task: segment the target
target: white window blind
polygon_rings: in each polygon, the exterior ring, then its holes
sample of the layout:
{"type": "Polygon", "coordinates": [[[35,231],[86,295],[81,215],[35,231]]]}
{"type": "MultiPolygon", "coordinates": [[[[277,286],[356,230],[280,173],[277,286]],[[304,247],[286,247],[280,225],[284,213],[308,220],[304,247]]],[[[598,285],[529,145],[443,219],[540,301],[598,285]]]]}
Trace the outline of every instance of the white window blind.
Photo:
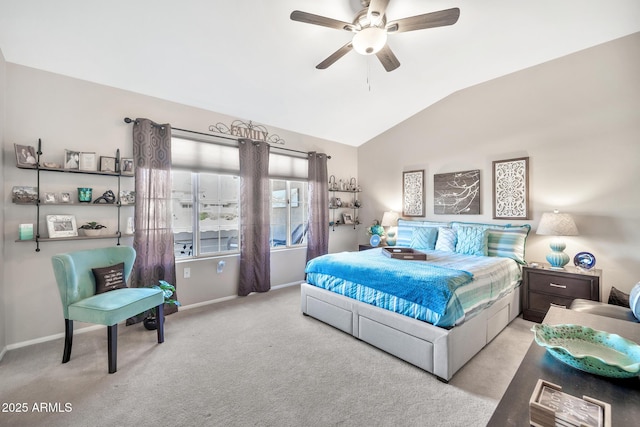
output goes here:
{"type": "MultiPolygon", "coordinates": [[[[195,139],[182,137],[174,135],[172,139],[172,167],[178,169],[184,169],[196,172],[200,171],[235,174],[239,174],[239,158],[238,147],[231,141],[222,141],[214,136],[207,138],[206,136],[195,139]]],[[[277,152],[277,147],[272,147],[269,162],[269,176],[273,178],[296,179],[306,180],[308,176],[308,159],[302,155],[294,156],[277,152]]]]}

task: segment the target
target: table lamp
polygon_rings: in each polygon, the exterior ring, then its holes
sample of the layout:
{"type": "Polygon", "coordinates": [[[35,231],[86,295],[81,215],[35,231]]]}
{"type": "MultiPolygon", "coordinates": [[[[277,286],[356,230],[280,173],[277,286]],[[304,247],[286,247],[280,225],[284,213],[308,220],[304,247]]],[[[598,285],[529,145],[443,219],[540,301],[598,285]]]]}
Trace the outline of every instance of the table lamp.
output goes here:
{"type": "MultiPolygon", "coordinates": [[[[554,213],[543,213],[539,224],[536,233],[540,235],[561,236],[573,236],[578,235],[578,231],[571,215],[554,210],[554,213]]],[[[567,245],[557,237],[551,241],[550,246],[552,252],[545,257],[553,269],[557,269],[562,270],[569,261],[569,256],[563,252],[567,245]]]]}
{"type": "Polygon", "coordinates": [[[395,246],[396,242],[395,230],[394,227],[396,227],[399,216],[399,214],[390,210],[389,212],[384,212],[381,224],[382,227],[390,227],[386,232],[386,244],[389,246],[395,246]]]}

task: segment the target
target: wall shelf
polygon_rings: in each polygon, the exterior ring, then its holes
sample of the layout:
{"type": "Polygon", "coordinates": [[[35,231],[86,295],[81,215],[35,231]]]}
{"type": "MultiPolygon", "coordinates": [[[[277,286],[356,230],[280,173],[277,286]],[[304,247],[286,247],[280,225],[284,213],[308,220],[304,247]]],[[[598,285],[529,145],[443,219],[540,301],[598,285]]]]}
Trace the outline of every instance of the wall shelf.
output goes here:
{"type": "MultiPolygon", "coordinates": [[[[37,162],[35,165],[15,165],[19,169],[35,171],[37,179],[36,191],[38,196],[36,203],[14,203],[29,206],[35,206],[36,212],[35,236],[33,239],[23,240],[18,239],[16,242],[31,242],[36,244],[36,252],[40,251],[39,243],[42,242],[84,240],[109,239],[116,239],[119,247],[121,238],[134,236],[131,234],[123,234],[120,230],[120,207],[134,206],[134,204],[122,204],[119,200],[122,177],[134,178],[132,174],[123,174],[119,172],[91,171],[40,166],[40,157],[42,153],[41,149],[42,141],[38,139],[37,162]],[[117,209],[117,229],[115,233],[106,234],[95,236],[76,236],[52,238],[44,238],[40,236],[41,206],[89,207],[109,207],[117,209]],[[63,203],[59,202],[53,203],[45,203],[40,200],[41,193],[40,176],[42,172],[52,172],[91,175],[98,175],[117,179],[117,189],[115,193],[116,199],[115,203],[95,203],[91,202],[85,203],[63,203]]],[[[119,150],[115,157],[119,159],[119,150]]]]}

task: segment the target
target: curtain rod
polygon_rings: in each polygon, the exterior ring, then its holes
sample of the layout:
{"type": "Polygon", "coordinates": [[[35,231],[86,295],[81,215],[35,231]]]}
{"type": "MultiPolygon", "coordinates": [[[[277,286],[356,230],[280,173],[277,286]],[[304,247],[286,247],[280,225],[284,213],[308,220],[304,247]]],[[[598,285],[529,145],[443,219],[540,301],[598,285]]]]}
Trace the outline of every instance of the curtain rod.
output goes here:
{"type": "MultiPolygon", "coordinates": [[[[207,133],[185,129],[174,127],[170,127],[174,130],[201,135],[208,136],[213,136],[225,139],[234,141],[239,142],[239,139],[222,135],[207,133]]],[[[269,144],[272,148],[282,150],[309,155],[310,153],[308,152],[297,150],[280,147],[274,146],[269,144]]],[[[124,120],[125,123],[134,123],[137,121],[128,117],[125,117],[124,120]]],[[[331,159],[331,156],[327,155],[327,159],[331,159]]]]}

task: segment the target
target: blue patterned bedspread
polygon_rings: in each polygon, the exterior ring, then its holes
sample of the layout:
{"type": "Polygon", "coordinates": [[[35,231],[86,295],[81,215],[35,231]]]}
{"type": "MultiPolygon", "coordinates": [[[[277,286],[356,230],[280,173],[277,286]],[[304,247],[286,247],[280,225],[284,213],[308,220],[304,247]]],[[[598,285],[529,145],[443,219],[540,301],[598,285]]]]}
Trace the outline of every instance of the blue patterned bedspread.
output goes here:
{"type": "Polygon", "coordinates": [[[314,283],[316,276],[329,275],[350,282],[364,284],[369,287],[428,308],[435,313],[443,315],[451,298],[457,288],[472,281],[474,275],[467,271],[453,269],[418,261],[408,261],[390,258],[382,254],[380,250],[369,250],[358,252],[346,252],[321,256],[310,261],[306,266],[307,280],[310,284],[323,287],[320,283],[314,283]]]}

